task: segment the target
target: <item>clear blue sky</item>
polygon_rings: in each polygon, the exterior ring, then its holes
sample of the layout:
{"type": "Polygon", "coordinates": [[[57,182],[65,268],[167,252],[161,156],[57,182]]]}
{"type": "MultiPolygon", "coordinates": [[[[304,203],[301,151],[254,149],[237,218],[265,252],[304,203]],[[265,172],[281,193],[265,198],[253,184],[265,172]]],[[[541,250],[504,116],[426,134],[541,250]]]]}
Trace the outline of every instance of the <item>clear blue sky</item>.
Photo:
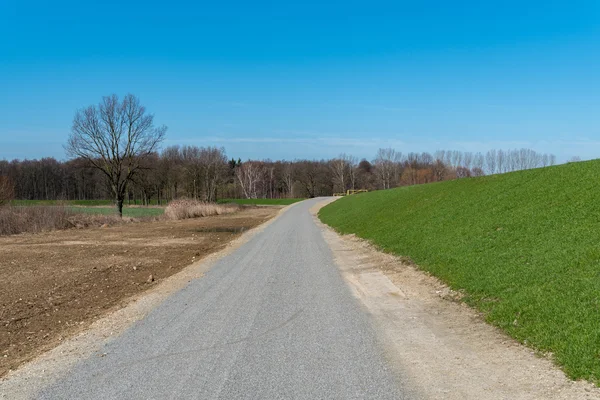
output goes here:
{"type": "Polygon", "coordinates": [[[600,158],[600,1],[409,1],[405,2],[351,1],[330,2],[248,1],[52,1],[0,0],[0,159],[54,157],[65,159],[63,148],[76,109],[98,102],[103,95],[135,93],[155,116],[156,122],[169,126],[167,144],[224,145],[230,157],[285,159],[331,157],[343,152],[372,159],[378,147],[393,147],[402,152],[447,149],[477,151],[498,148],[527,147],[556,154],[561,162],[573,156],[600,158]]]}

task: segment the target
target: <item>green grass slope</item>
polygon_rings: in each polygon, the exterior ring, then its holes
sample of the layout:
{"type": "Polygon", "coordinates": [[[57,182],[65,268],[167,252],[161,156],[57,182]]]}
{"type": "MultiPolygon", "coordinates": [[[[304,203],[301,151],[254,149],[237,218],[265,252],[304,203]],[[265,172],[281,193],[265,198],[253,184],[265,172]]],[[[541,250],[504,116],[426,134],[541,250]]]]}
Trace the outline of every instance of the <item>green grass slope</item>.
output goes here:
{"type": "Polygon", "coordinates": [[[409,257],[423,269],[439,277],[454,289],[464,291],[466,302],[484,312],[488,321],[500,327],[520,341],[544,352],[550,352],[571,378],[582,378],[600,383],[600,160],[491,176],[409,187],[345,197],[323,208],[319,215],[322,220],[342,233],[354,233],[373,242],[385,251],[409,257]]]}

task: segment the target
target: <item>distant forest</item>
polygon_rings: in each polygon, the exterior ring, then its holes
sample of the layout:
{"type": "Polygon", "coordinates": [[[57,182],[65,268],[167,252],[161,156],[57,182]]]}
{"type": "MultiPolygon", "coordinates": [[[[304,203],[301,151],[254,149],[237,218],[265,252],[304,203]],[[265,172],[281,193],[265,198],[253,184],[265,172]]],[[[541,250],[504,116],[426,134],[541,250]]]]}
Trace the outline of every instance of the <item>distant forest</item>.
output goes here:
{"type": "MultiPolygon", "coordinates": [[[[484,154],[458,151],[438,151],[434,153],[403,153],[390,149],[380,149],[373,160],[361,159],[345,154],[330,160],[304,160],[284,161],[228,159],[224,148],[187,146],[172,146],[143,159],[144,166],[127,189],[127,200],[139,203],[165,203],[173,199],[186,197],[206,201],[215,201],[222,198],[285,198],[327,196],[351,189],[375,190],[528,169],[554,165],[557,159],[554,155],[538,153],[530,149],[510,150],[491,150],[484,154]]],[[[111,192],[102,173],[96,169],[90,168],[81,160],[59,161],[53,158],[44,158],[39,160],[0,161],[0,178],[14,188],[14,198],[25,200],[94,200],[111,198],[111,192]]]]}

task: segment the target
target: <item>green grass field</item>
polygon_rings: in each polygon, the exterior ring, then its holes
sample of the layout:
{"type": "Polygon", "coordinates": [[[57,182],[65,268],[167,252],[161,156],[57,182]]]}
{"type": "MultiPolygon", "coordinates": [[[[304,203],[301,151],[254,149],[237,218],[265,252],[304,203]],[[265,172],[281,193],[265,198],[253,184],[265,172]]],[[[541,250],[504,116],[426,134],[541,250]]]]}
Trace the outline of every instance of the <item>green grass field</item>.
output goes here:
{"type": "Polygon", "coordinates": [[[288,205],[304,200],[303,198],[295,198],[291,199],[221,199],[216,202],[220,204],[230,203],[234,203],[244,205],[288,205]]]}
{"type": "Polygon", "coordinates": [[[15,206],[33,206],[56,205],[64,205],[87,206],[112,206],[113,202],[110,200],[14,200],[10,203],[15,206]]]}
{"type": "MultiPolygon", "coordinates": [[[[111,200],[14,200],[10,203],[15,206],[24,206],[47,205],[63,205],[86,206],[111,206],[115,203],[111,200]]],[[[142,205],[141,201],[134,202],[133,200],[130,204],[126,201],[124,206],[131,205],[142,205]]],[[[157,205],[157,201],[155,199],[149,203],[152,205],[157,205]]]]}
{"type": "Polygon", "coordinates": [[[595,160],[521,172],[408,187],[344,197],[322,209],[319,215],[323,221],[343,233],[354,233],[373,242],[385,251],[409,257],[423,269],[439,277],[454,289],[464,291],[466,302],[484,312],[489,322],[503,329],[516,339],[540,351],[553,353],[555,360],[572,379],[582,378],[600,384],[600,160],[595,160]]]}
{"type": "MultiPolygon", "coordinates": [[[[74,212],[81,213],[112,215],[116,215],[118,211],[111,200],[75,200],[65,201],[43,200],[14,200],[10,203],[14,206],[52,206],[61,205],[70,207],[74,212]]],[[[154,207],[130,207],[126,204],[123,209],[123,217],[139,218],[161,216],[164,212],[164,208],[154,207]]]]}
{"type": "MultiPolygon", "coordinates": [[[[162,215],[164,212],[164,208],[152,207],[127,207],[126,205],[123,209],[123,216],[126,217],[136,218],[151,217],[156,217],[162,215]]],[[[74,212],[81,213],[99,214],[108,215],[117,215],[117,211],[116,207],[85,207],[75,206],[71,208],[74,212]]]]}

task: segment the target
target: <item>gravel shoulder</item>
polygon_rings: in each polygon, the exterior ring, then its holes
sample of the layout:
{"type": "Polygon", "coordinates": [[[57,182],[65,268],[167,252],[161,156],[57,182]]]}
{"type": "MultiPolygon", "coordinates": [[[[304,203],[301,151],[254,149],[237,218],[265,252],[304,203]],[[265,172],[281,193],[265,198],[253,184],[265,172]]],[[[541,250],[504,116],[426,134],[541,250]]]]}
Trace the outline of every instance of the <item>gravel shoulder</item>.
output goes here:
{"type": "MultiPolygon", "coordinates": [[[[352,235],[341,236],[314,217],[333,253],[336,263],[356,297],[362,302],[372,315],[382,340],[386,346],[388,361],[427,399],[534,399],[561,400],[600,399],[600,389],[587,382],[573,382],[548,358],[536,354],[486,323],[481,315],[460,301],[458,295],[438,280],[397,257],[379,251],[367,242],[352,235]]],[[[325,202],[311,209],[315,215],[325,202]]]]}

